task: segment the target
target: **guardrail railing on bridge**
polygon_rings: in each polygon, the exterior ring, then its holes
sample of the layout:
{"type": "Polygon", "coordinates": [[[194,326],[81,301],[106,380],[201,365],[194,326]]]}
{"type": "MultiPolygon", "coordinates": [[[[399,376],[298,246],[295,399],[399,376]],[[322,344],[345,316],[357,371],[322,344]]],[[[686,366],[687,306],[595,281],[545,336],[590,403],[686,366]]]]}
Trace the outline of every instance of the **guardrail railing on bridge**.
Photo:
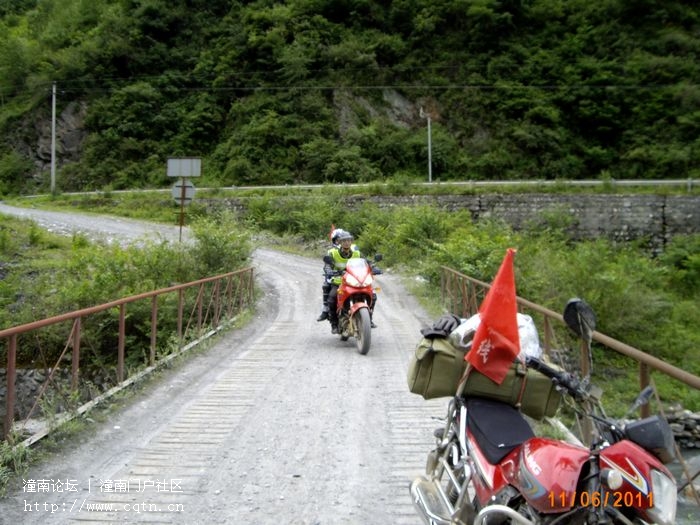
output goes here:
{"type": "MultiPolygon", "coordinates": [[[[448,311],[466,319],[477,313],[483,299],[491,285],[463,274],[453,269],[441,266],[441,298],[448,311]]],[[[592,337],[594,341],[630,358],[638,362],[640,391],[651,383],[650,371],[655,370],[669,376],[692,388],[700,389],[700,378],[646,353],[603,334],[595,331],[592,337]]],[[[556,344],[554,325],[565,326],[563,315],[517,296],[518,309],[542,316],[543,335],[542,348],[548,356],[556,344]]],[[[690,488],[696,503],[700,504],[700,496],[694,488],[693,480],[700,476],[700,471],[692,475],[677,450],[677,457],[683,468],[686,481],[684,485],[690,488]]],[[[583,374],[587,373],[589,364],[586,355],[585,344],[581,346],[581,369],[583,374]]],[[[650,416],[650,407],[647,403],[640,408],[641,417],[650,416]]]]}
{"type": "Polygon", "coordinates": [[[116,330],[116,366],[112,365],[117,388],[130,380],[126,376],[127,340],[148,335],[151,344],[147,358],[149,370],[182,348],[186,341],[200,336],[206,331],[217,330],[227,321],[252,304],[254,297],[253,268],[247,268],[236,271],[144,293],[26,324],[0,330],[0,340],[5,341],[7,360],[5,387],[5,412],[1,438],[6,439],[13,429],[17,412],[17,392],[18,352],[24,350],[23,355],[44,354],[38,335],[41,329],[61,331],[66,338],[63,350],[53,365],[40,367],[47,373],[29,411],[18,415],[26,421],[36,414],[38,406],[50,385],[55,385],[59,382],[55,376],[62,368],[70,348],[70,391],[78,397],[81,365],[81,337],[84,333],[86,324],[92,320],[103,332],[101,336],[114,339],[115,334],[108,331],[112,328],[116,330]],[[176,314],[175,332],[159,338],[159,302],[170,301],[168,315],[176,314]],[[134,308],[150,308],[149,328],[139,325],[127,327],[127,306],[134,308]],[[177,349],[173,348],[172,337],[176,337],[177,349]],[[160,348],[165,348],[165,352],[158,354],[160,348]],[[185,320],[186,308],[190,313],[185,320]]]}
{"type": "MultiPolygon", "coordinates": [[[[481,301],[491,285],[463,274],[453,269],[443,266],[441,274],[441,294],[443,303],[447,306],[450,311],[463,317],[468,317],[478,312],[481,301]]],[[[596,331],[593,335],[593,340],[607,347],[636,361],[639,365],[639,373],[640,389],[644,388],[650,384],[650,370],[656,370],[669,376],[695,389],[700,389],[700,378],[653,356],[596,331]]],[[[562,315],[518,296],[517,301],[520,310],[526,309],[542,316],[543,322],[543,340],[542,345],[545,353],[549,354],[555,340],[554,331],[555,324],[565,326],[562,315]]],[[[581,365],[584,374],[587,370],[587,359],[581,358],[581,365]]]]}

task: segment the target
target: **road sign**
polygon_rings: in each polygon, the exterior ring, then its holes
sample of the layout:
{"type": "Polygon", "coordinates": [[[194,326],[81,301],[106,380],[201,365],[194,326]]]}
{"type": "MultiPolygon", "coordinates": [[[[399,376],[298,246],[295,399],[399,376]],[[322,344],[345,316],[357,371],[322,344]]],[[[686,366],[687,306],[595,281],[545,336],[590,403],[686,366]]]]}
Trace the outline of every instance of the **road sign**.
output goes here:
{"type": "Polygon", "coordinates": [[[171,158],[167,159],[167,176],[172,177],[196,177],[201,175],[201,159],[190,157],[188,158],[171,158]]]}
{"type": "Polygon", "coordinates": [[[195,189],[194,184],[190,181],[184,178],[174,184],[172,190],[172,194],[173,198],[177,204],[183,205],[187,205],[191,203],[194,198],[195,193],[195,189]]]}

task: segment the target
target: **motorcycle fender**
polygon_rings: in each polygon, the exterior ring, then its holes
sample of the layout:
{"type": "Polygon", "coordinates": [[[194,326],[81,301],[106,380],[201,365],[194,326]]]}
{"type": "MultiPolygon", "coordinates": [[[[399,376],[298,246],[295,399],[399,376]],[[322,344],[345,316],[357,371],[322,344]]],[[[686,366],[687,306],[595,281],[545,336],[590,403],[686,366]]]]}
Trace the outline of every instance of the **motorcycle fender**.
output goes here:
{"type": "Polygon", "coordinates": [[[338,288],[337,299],[338,309],[342,309],[345,307],[345,303],[350,300],[354,297],[371,297],[372,293],[372,289],[362,288],[358,288],[347,286],[344,284],[338,288]]]}
{"type": "Polygon", "coordinates": [[[359,310],[363,308],[369,308],[367,304],[364,302],[356,302],[350,306],[349,313],[349,317],[353,317],[355,313],[359,310]]]}
{"type": "Polygon", "coordinates": [[[513,484],[533,508],[542,513],[559,513],[570,509],[577,504],[577,484],[583,467],[589,459],[590,453],[586,448],[547,438],[533,438],[522,444],[514,470],[513,484]]]}

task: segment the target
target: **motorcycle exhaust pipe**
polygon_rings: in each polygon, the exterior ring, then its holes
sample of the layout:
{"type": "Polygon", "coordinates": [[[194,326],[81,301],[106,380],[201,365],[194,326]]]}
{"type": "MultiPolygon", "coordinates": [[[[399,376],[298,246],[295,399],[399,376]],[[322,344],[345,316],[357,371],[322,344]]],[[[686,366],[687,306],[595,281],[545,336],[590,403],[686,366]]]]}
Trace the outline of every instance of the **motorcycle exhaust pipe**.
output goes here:
{"type": "Polygon", "coordinates": [[[450,518],[452,511],[444,499],[435,483],[421,476],[412,481],[409,486],[412,501],[421,518],[426,525],[450,525],[452,522],[450,518]]]}
{"type": "Polygon", "coordinates": [[[474,521],[473,525],[482,525],[491,515],[495,515],[499,517],[506,517],[510,519],[512,524],[529,525],[534,525],[534,523],[523,516],[513,509],[504,505],[489,505],[483,508],[477,515],[474,521]]]}

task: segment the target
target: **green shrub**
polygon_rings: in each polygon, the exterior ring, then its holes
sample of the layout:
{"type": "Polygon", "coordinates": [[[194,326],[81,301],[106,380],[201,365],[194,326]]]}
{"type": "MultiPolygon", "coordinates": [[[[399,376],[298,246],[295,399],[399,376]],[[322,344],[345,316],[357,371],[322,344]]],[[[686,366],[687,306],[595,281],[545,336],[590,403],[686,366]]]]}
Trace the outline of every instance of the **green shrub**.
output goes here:
{"type": "MultiPolygon", "coordinates": [[[[251,249],[247,234],[228,212],[217,216],[200,218],[193,227],[194,240],[192,244],[161,241],[145,241],[125,247],[89,242],[82,236],[76,235],[69,239],[49,234],[30,222],[6,220],[5,230],[15,229],[20,233],[11,235],[16,244],[6,243],[6,248],[21,247],[21,262],[7,268],[5,278],[0,281],[0,288],[3,292],[0,316],[3,326],[13,326],[108,302],[121,298],[239,269],[248,265],[251,249]]],[[[108,368],[114,364],[116,358],[118,311],[92,316],[84,324],[81,336],[81,344],[92,361],[108,368]]],[[[128,306],[126,320],[130,337],[127,365],[137,367],[146,361],[150,343],[150,301],[139,301],[128,306]]],[[[23,363],[33,362],[39,356],[43,365],[52,366],[65,343],[69,328],[62,324],[41,329],[32,341],[27,340],[20,346],[18,358],[23,363]]],[[[177,314],[175,298],[159,299],[159,331],[174,331],[177,314]]],[[[158,343],[166,344],[167,337],[158,343]]]]}
{"type": "Polygon", "coordinates": [[[659,259],[669,270],[669,283],[675,292],[684,297],[700,299],[700,234],[685,236],[674,237],[665,248],[659,259]]]}
{"type": "Polygon", "coordinates": [[[195,265],[190,275],[207,276],[230,272],[247,266],[251,251],[248,235],[241,227],[231,212],[221,212],[214,216],[199,218],[191,227],[194,237],[194,245],[191,249],[190,259],[195,265]]]}

